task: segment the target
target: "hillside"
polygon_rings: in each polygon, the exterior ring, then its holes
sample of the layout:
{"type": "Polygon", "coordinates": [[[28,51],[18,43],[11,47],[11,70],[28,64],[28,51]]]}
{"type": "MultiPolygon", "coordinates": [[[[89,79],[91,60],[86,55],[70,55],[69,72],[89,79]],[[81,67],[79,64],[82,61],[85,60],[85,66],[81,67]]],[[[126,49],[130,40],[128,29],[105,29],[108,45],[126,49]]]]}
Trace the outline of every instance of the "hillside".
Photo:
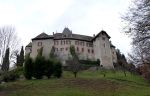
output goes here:
{"type": "Polygon", "coordinates": [[[0,85],[0,96],[150,96],[150,86],[142,77],[128,73],[126,78],[123,73],[119,71],[120,72],[116,72],[108,71],[104,73],[106,73],[106,77],[103,77],[102,72],[98,71],[93,71],[95,72],[89,71],[83,71],[85,72],[80,72],[77,78],[74,78],[72,74],[68,72],[64,72],[63,75],[64,76],[60,79],[56,79],[54,78],[47,80],[49,79],[39,80],[28,80],[30,81],[24,80],[18,81],[0,85]]]}

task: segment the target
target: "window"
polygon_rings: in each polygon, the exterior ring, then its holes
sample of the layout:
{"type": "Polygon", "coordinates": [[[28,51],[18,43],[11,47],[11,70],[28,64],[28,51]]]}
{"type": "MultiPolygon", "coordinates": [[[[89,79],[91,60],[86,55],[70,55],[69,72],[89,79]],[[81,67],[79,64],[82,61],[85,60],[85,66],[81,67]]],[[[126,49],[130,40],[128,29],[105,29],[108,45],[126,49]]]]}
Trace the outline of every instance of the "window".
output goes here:
{"type": "Polygon", "coordinates": [[[65,46],[65,40],[63,41],[64,43],[65,46]]]}
{"type": "Polygon", "coordinates": [[[66,52],[68,49],[68,47],[66,47],[66,52]]]}
{"type": "Polygon", "coordinates": [[[62,48],[59,50],[64,51],[64,48],[62,48]]]}
{"type": "Polygon", "coordinates": [[[90,53],[90,49],[88,49],[88,53],[90,53]]]}
{"type": "Polygon", "coordinates": [[[71,44],[71,41],[69,39],[69,44],[71,44]]]}
{"type": "Polygon", "coordinates": [[[80,42],[81,47],[82,46],[82,42],[80,42]]]}
{"type": "Polygon", "coordinates": [[[83,45],[84,47],[84,43],[83,41],[83,45]]]}
{"type": "Polygon", "coordinates": [[[79,51],[79,48],[77,46],[77,51],[79,51]]]}
{"type": "Polygon", "coordinates": [[[84,48],[82,48],[82,52],[84,52],[84,48]]]}
{"type": "Polygon", "coordinates": [[[75,41],[75,45],[78,45],[80,43],[77,41],[75,41]]]}
{"type": "Polygon", "coordinates": [[[68,44],[68,40],[66,40],[66,44],[68,44]]]}
{"type": "Polygon", "coordinates": [[[42,42],[38,42],[38,46],[42,46],[42,42]]]}
{"type": "Polygon", "coordinates": [[[89,47],[93,47],[93,44],[91,43],[89,43],[89,47]]]}
{"type": "Polygon", "coordinates": [[[113,54],[115,53],[113,52],[112,52],[113,54]]]}
{"type": "Polygon", "coordinates": [[[92,53],[94,53],[94,50],[92,48],[92,53]]]}

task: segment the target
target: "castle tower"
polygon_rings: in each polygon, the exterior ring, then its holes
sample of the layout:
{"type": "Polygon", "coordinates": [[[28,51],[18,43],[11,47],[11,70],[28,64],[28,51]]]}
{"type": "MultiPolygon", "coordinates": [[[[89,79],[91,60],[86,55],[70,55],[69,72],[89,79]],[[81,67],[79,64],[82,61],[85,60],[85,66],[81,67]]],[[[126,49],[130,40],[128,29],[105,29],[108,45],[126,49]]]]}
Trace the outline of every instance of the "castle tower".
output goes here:
{"type": "Polygon", "coordinates": [[[110,37],[106,32],[102,30],[101,32],[96,35],[93,39],[94,50],[95,54],[95,59],[99,59],[101,63],[102,66],[106,68],[114,68],[112,58],[112,54],[110,44],[110,40],[109,42],[110,37]]]}

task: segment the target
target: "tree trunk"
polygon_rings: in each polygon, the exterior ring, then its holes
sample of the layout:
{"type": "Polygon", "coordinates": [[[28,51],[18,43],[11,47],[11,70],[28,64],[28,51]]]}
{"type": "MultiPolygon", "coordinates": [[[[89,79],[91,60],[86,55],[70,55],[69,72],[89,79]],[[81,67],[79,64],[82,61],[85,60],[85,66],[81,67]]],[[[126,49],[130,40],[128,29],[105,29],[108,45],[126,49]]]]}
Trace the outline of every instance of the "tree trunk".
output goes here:
{"type": "Polygon", "coordinates": [[[74,72],[74,76],[76,79],[77,75],[77,72],[74,72]]]}

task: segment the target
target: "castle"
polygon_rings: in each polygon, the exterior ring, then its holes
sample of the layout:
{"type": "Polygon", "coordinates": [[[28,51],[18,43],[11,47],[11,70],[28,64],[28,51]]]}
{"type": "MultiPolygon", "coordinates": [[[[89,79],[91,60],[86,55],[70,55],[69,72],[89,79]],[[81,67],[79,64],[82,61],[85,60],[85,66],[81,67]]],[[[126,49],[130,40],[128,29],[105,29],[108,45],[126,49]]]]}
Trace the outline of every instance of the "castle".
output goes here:
{"type": "Polygon", "coordinates": [[[26,54],[30,53],[30,55],[33,59],[34,58],[37,56],[38,50],[39,49],[42,47],[43,47],[43,56],[45,56],[45,58],[48,58],[52,48],[54,47],[55,49],[54,53],[57,57],[63,64],[65,66],[66,63],[64,62],[69,59],[71,55],[69,49],[71,45],[74,45],[75,49],[76,52],[81,60],[95,60],[99,59],[101,63],[102,66],[106,68],[114,68],[114,64],[117,63],[117,59],[115,46],[112,45],[109,39],[110,39],[110,36],[104,31],[103,30],[96,35],[90,36],[81,35],[72,33],[72,31],[68,28],[64,28],[63,32],[61,33],[54,33],[53,31],[53,35],[49,35],[45,33],[42,33],[31,40],[33,41],[29,43],[25,48],[26,54]]]}

